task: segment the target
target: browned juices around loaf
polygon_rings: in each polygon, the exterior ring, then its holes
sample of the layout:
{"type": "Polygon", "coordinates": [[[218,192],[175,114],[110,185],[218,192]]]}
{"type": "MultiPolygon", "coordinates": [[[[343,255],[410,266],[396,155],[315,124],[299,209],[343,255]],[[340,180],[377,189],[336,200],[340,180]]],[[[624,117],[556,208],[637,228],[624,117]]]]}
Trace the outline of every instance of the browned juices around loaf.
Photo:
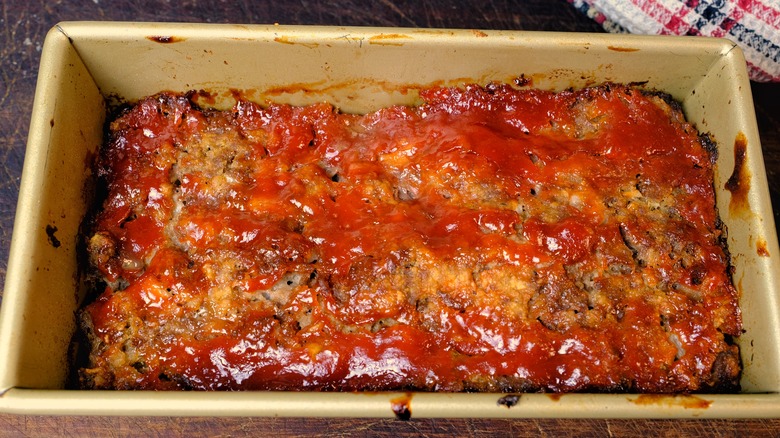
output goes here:
{"type": "Polygon", "coordinates": [[[238,102],[232,111],[201,110],[182,95],[162,94],[146,98],[114,120],[97,169],[108,193],[86,236],[90,263],[102,293],[81,312],[82,325],[90,341],[89,364],[79,371],[84,387],[127,389],[413,390],[450,391],[633,391],[654,393],[735,390],[740,375],[739,352],[730,339],[741,332],[741,319],[714,201],[712,151],[669,98],[617,84],[560,93],[493,85],[424,89],[419,107],[394,106],[364,115],[342,114],[328,104],[297,107],[238,102]]]}

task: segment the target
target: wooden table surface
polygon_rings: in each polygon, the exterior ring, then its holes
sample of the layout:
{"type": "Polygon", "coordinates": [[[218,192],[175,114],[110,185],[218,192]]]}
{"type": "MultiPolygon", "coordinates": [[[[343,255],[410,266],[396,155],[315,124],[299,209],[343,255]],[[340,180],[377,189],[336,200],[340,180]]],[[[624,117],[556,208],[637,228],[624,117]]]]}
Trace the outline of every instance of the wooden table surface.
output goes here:
{"type": "MultiPolygon", "coordinates": [[[[600,32],[602,28],[561,0],[449,0],[357,0],[327,1],[305,0],[276,1],[178,0],[72,0],[0,0],[0,285],[4,280],[39,60],[45,34],[57,22],[67,20],[97,20],[260,23],[385,26],[600,32]]],[[[107,436],[273,435],[364,435],[381,436],[426,435],[462,436],[479,435],[585,436],[629,435],[694,436],[780,436],[780,420],[557,420],[413,419],[409,421],[390,419],[337,419],[110,417],[68,417],[0,415],[0,436],[50,436],[54,435],[107,436]]],[[[755,106],[777,223],[780,204],[780,84],[752,84],[755,106]]]]}

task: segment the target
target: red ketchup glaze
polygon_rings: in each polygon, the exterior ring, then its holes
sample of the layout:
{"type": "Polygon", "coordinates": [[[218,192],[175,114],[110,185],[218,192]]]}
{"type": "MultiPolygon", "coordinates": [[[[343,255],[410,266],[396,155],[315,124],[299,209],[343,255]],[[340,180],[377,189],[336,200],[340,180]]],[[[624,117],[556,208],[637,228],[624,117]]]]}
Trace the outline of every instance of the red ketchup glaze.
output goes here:
{"type": "MultiPolygon", "coordinates": [[[[434,88],[420,92],[425,104],[417,108],[393,107],[364,116],[340,115],[326,104],[302,108],[274,105],[266,109],[240,101],[220,129],[234,129],[253,145],[242,159],[256,163],[245,184],[231,186],[229,196],[213,202],[199,194],[211,181],[196,172],[179,177],[176,195],[189,200],[172,224],[174,196],[157,196],[172,188],[175,158],[209,121],[180,98],[149,99],[114,126],[116,140],[103,161],[110,194],[96,225],[119,241],[118,256],[151,260],[142,272],[111,261],[103,274],[131,281],[124,290],[108,290],[88,308],[97,334],[108,341],[122,338],[127,315],[142,315],[154,354],[119,378],[140,388],[373,390],[419,388],[448,391],[481,388],[473,376],[520,382],[513,390],[528,388],[552,391],[634,387],[648,391],[689,390],[686,366],[698,360],[700,369],[713,365],[703,338],[721,342],[709,319],[733,299],[721,256],[700,258],[696,278],[670,274],[679,260],[636,260],[657,226],[640,211],[636,217],[609,216],[615,204],[630,212],[635,186],[652,191],[678,188],[681,200],[667,213],[696,232],[716,229],[709,157],[694,137],[638,92],[594,90],[561,93],[472,86],[462,89],[434,88]],[[468,277],[514,269],[517,274],[504,280],[527,282],[483,304],[454,277],[432,295],[410,297],[405,286],[380,280],[426,264],[468,270],[468,277]],[[632,287],[642,282],[702,287],[703,300],[684,309],[687,317],[659,323],[659,308],[650,296],[636,296],[632,287]],[[218,289],[219,268],[201,269],[197,263],[215,264],[225,250],[239,257],[229,288],[218,289]],[[574,271],[601,272],[623,268],[633,276],[618,289],[598,274],[587,285],[572,277],[574,271]],[[591,101],[589,130],[572,114],[581,101],[591,101]],[[533,302],[549,298],[554,319],[533,315],[533,302]],[[155,338],[155,329],[179,320],[179,337],[155,338]],[[274,287],[290,273],[302,273],[284,297],[274,287]],[[609,303],[587,298],[586,288],[608,288],[609,303]],[[219,316],[204,326],[193,321],[200,307],[219,316]],[[581,318],[596,305],[606,316],[597,324],[581,318]],[[668,338],[671,329],[685,346],[684,357],[668,338]],[[376,279],[376,292],[364,288],[376,279]],[[435,304],[434,314],[421,310],[435,304]],[[219,306],[230,300],[232,311],[219,306]]],[[[692,237],[698,248],[723,255],[715,239],[692,237]]],[[[438,281],[423,271],[410,271],[405,285],[438,281]]],[[[689,306],[691,297],[677,295],[680,306],[689,306]]],[[[507,389],[499,384],[487,384],[489,390],[507,389]]]]}
{"type": "Polygon", "coordinates": [[[574,263],[591,254],[592,246],[594,242],[594,230],[574,219],[569,218],[559,222],[551,224],[547,223],[541,223],[533,219],[526,220],[523,230],[528,239],[535,243],[539,252],[546,252],[567,264],[574,263]]]}

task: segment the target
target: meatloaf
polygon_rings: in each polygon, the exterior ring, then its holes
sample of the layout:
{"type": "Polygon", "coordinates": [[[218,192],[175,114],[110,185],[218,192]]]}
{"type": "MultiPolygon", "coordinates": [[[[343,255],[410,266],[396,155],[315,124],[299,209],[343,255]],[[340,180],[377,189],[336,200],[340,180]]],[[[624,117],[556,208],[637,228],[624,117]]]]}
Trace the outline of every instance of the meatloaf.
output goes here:
{"type": "Polygon", "coordinates": [[[739,350],[732,340],[741,333],[741,318],[713,188],[714,145],[685,120],[679,105],[663,94],[616,83],[559,93],[493,83],[486,86],[432,87],[420,91],[420,105],[387,107],[366,115],[344,114],[326,103],[301,107],[240,101],[229,111],[199,108],[188,95],[164,93],[145,98],[112,119],[96,168],[102,193],[95,213],[86,221],[85,244],[94,296],[79,314],[88,354],[78,373],[82,387],[102,389],[289,390],[366,391],[384,390],[686,393],[737,390],[740,372],[739,350]]]}

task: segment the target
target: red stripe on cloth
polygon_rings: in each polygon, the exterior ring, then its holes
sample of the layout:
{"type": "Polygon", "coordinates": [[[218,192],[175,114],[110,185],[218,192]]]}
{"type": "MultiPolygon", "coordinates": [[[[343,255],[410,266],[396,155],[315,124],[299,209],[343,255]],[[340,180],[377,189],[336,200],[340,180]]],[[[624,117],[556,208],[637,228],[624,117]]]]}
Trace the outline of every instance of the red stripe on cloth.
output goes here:
{"type": "Polygon", "coordinates": [[[725,31],[726,32],[730,31],[737,23],[737,21],[730,17],[726,17],[721,24],[721,29],[725,31]]]}
{"type": "Polygon", "coordinates": [[[723,29],[719,27],[715,27],[710,33],[709,31],[709,36],[719,38],[723,37],[727,32],[723,29]]]}
{"type": "Polygon", "coordinates": [[[761,21],[776,29],[780,29],[780,11],[769,6],[761,0],[737,0],[737,6],[743,10],[753,15],[761,21]]]}
{"type": "Polygon", "coordinates": [[[673,33],[670,29],[666,29],[666,26],[670,18],[674,16],[674,12],[670,11],[657,2],[640,0],[630,0],[631,3],[642,11],[649,19],[662,26],[661,34],[666,34],[673,33]]]}
{"type": "Polygon", "coordinates": [[[691,25],[686,22],[683,18],[683,16],[679,16],[675,15],[670,18],[669,22],[665,25],[665,29],[669,31],[670,34],[683,35],[687,34],[691,28],[691,25]]]}
{"type": "Polygon", "coordinates": [[[780,82],[780,75],[773,75],[756,66],[752,63],[750,61],[746,61],[747,66],[749,71],[749,75],[752,80],[763,82],[780,82]]]}
{"type": "MultiPolygon", "coordinates": [[[[727,15],[727,19],[724,20],[724,22],[729,19],[733,20],[733,22],[739,22],[744,16],[746,12],[745,9],[738,5],[731,10],[727,15]]],[[[724,27],[723,22],[720,27],[724,27]]],[[[728,28],[733,27],[733,23],[732,25],[728,28]]]]}

